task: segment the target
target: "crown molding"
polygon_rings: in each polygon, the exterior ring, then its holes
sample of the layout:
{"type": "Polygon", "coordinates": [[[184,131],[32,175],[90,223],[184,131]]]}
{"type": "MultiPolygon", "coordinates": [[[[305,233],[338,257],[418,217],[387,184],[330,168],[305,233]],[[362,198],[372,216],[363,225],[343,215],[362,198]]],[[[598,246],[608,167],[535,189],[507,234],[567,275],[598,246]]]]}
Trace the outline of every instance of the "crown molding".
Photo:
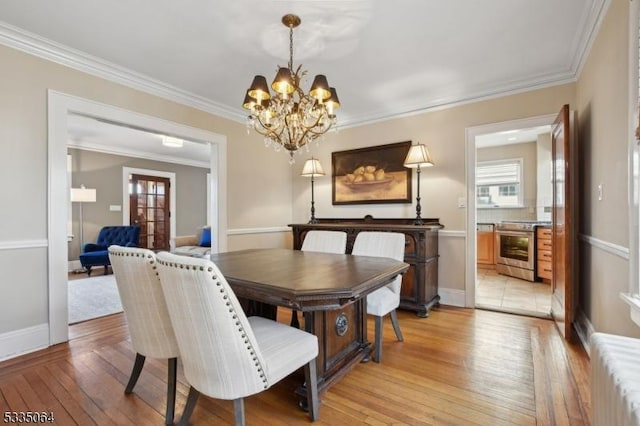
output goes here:
{"type": "Polygon", "coordinates": [[[581,22],[581,27],[583,31],[576,39],[571,49],[575,53],[572,62],[572,69],[577,77],[580,75],[585,64],[592,46],[611,3],[611,0],[593,0],[592,7],[581,22]]]}
{"type": "Polygon", "coordinates": [[[83,52],[55,42],[6,23],[0,20],[0,44],[4,45],[59,64],[147,93],[235,121],[244,122],[246,118],[240,111],[168,84],[83,52]]]}
{"type": "Polygon", "coordinates": [[[395,108],[404,112],[397,113],[390,113],[387,111],[379,111],[372,113],[353,117],[349,117],[339,121],[339,128],[344,129],[377,123],[395,119],[408,117],[434,111],[450,109],[455,107],[478,102],[556,86],[576,82],[577,78],[575,73],[569,71],[550,76],[524,81],[496,86],[490,90],[478,91],[465,97],[453,98],[436,101],[430,103],[412,104],[408,104],[395,108]]]}
{"type": "MultiPolygon", "coordinates": [[[[230,107],[112,63],[47,39],[0,21],[0,43],[35,56],[151,94],[237,122],[244,123],[246,118],[242,108],[230,107]]],[[[576,81],[588,57],[589,52],[612,0],[593,0],[590,8],[581,19],[582,31],[573,41],[571,51],[575,53],[568,60],[567,71],[508,82],[489,88],[481,88],[463,97],[451,97],[414,104],[396,105],[394,109],[401,112],[394,112],[382,109],[340,119],[338,127],[346,129],[420,114],[432,111],[452,108],[462,105],[559,85],[576,81]]]]}
{"type": "Polygon", "coordinates": [[[127,149],[119,147],[111,147],[103,144],[99,144],[83,142],[75,142],[69,141],[66,147],[70,148],[121,156],[137,158],[149,160],[169,163],[195,167],[205,168],[209,169],[211,166],[209,160],[205,161],[199,161],[153,153],[132,149],[127,149]]]}

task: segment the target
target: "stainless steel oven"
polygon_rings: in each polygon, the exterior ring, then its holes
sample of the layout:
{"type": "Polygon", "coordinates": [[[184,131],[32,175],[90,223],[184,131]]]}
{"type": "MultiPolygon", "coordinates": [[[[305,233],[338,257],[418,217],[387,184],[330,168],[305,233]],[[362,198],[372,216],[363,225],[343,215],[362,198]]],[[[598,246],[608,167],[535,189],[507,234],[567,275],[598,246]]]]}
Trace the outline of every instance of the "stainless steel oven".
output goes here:
{"type": "Polygon", "coordinates": [[[496,267],[497,272],[503,274],[531,281],[535,281],[535,224],[523,222],[503,222],[496,225],[496,252],[497,256],[496,267]]]}

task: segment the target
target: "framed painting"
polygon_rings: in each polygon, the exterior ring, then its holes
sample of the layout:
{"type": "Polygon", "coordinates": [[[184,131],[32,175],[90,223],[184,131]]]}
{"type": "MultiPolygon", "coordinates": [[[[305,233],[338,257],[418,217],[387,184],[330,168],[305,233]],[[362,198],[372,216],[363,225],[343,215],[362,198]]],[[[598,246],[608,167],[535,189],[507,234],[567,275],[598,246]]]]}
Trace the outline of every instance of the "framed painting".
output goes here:
{"type": "Polygon", "coordinates": [[[411,203],[412,198],[411,189],[411,176],[412,170],[403,166],[404,161],[411,145],[411,141],[369,147],[332,153],[332,205],[357,204],[400,203],[411,203]]]}

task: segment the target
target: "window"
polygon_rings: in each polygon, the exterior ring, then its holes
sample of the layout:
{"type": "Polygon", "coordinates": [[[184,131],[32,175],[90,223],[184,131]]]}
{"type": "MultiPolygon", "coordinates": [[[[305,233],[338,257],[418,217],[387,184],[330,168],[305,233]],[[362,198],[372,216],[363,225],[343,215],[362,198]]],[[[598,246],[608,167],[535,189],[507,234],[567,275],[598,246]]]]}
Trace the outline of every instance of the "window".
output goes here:
{"type": "Polygon", "coordinates": [[[523,160],[520,158],[513,159],[479,162],[477,163],[476,172],[477,204],[479,208],[494,207],[522,207],[523,203],[522,188],[522,168],[523,160]]]}

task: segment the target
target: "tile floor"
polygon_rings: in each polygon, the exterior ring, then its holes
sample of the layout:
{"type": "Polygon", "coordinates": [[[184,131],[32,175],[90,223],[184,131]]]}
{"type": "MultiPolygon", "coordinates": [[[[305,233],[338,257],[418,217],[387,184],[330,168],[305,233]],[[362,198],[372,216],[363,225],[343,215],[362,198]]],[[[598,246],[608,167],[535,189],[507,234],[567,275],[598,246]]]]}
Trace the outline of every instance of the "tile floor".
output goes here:
{"type": "Polygon", "coordinates": [[[549,317],[551,309],[551,285],[540,282],[531,282],[508,276],[499,274],[493,269],[478,268],[477,273],[476,300],[476,307],[535,316],[549,317]]]}

